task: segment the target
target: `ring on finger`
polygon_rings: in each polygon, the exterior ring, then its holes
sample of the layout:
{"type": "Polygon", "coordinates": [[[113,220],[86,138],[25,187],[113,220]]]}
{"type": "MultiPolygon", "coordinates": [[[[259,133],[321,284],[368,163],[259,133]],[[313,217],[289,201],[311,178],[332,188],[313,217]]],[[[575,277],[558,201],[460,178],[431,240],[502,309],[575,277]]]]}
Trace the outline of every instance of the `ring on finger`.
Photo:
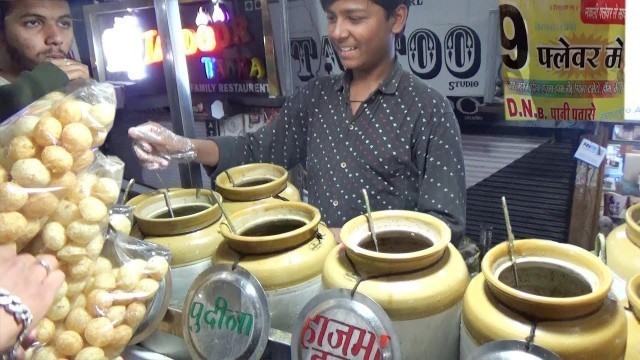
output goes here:
{"type": "Polygon", "coordinates": [[[51,272],[51,268],[49,264],[49,263],[44,260],[38,258],[37,263],[43,267],[46,271],[48,277],[51,272]]]}

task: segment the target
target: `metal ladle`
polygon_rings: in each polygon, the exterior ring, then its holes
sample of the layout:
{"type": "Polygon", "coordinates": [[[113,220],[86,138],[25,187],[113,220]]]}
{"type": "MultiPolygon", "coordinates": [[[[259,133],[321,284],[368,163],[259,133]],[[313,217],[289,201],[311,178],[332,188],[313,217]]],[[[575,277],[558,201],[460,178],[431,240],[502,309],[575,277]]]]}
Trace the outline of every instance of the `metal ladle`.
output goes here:
{"type": "Polygon", "coordinates": [[[175,216],[173,210],[168,193],[169,193],[169,189],[165,186],[163,181],[158,172],[154,171],[155,174],[159,180],[161,185],[164,190],[162,193],[169,213],[171,217],[171,218],[175,218],[175,216]]]}
{"type": "Polygon", "coordinates": [[[502,199],[502,203],[505,219],[508,238],[508,248],[510,259],[511,259],[512,267],[515,283],[516,288],[520,288],[517,267],[515,257],[514,234],[513,236],[506,200],[506,199],[503,195],[502,199]]]}
{"type": "Polygon", "coordinates": [[[363,194],[367,213],[367,218],[370,232],[376,249],[376,252],[379,252],[378,242],[376,237],[376,233],[374,227],[373,219],[371,215],[371,209],[368,196],[366,189],[362,189],[363,194]]]}
{"type": "Polygon", "coordinates": [[[229,228],[234,235],[238,235],[238,233],[236,229],[232,223],[228,214],[222,205],[222,204],[215,195],[213,196],[212,197],[210,193],[209,196],[211,201],[211,196],[215,202],[220,208],[223,215],[229,227],[229,228]]]}
{"type": "Polygon", "coordinates": [[[228,178],[233,187],[237,187],[237,186],[234,180],[230,174],[226,169],[224,172],[225,174],[228,178]]]}

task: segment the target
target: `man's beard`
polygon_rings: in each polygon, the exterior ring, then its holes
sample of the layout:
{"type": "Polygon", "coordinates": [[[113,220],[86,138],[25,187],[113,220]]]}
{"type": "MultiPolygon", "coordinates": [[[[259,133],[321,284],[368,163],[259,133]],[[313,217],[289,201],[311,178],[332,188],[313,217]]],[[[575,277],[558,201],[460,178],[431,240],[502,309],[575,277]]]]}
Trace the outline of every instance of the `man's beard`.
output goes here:
{"type": "Polygon", "coordinates": [[[67,58],[66,54],[60,50],[52,50],[45,52],[37,53],[35,61],[31,59],[19,48],[15,46],[8,41],[6,41],[4,45],[5,45],[5,50],[8,57],[12,64],[20,71],[30,71],[34,68],[39,64],[46,61],[56,57],[67,58]]]}

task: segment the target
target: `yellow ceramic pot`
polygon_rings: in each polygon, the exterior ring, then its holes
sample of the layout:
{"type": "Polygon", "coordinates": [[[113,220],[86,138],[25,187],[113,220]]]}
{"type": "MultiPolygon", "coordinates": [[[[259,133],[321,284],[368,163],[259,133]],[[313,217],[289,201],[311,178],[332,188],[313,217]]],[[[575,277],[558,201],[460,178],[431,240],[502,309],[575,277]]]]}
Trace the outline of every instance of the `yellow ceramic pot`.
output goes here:
{"type": "Polygon", "coordinates": [[[222,240],[219,230],[221,215],[221,210],[217,204],[213,204],[208,195],[215,196],[221,201],[220,195],[208,190],[201,190],[197,198],[195,189],[184,189],[171,192],[170,196],[175,218],[166,217],[167,209],[163,194],[155,194],[139,202],[135,208],[134,213],[138,229],[145,240],[161,245],[169,249],[172,254],[171,267],[187,265],[210,258],[219,244],[222,240]]]}
{"type": "Polygon", "coordinates": [[[299,312],[308,301],[322,290],[321,279],[322,268],[327,255],[337,245],[330,230],[320,222],[318,209],[304,203],[285,202],[278,204],[264,204],[237,212],[230,216],[232,222],[240,234],[249,229],[255,229],[272,223],[276,230],[285,228],[281,227],[283,219],[300,221],[298,228],[283,233],[263,236],[239,236],[232,234],[226,224],[221,225],[221,232],[225,239],[218,248],[212,258],[214,264],[235,262],[239,259],[238,264],[252,273],[261,284],[266,292],[271,315],[271,327],[290,332],[299,312]]]}
{"type": "Polygon", "coordinates": [[[463,294],[469,281],[468,271],[463,258],[450,242],[451,232],[444,222],[432,216],[411,211],[389,210],[372,213],[380,252],[376,251],[371,239],[367,220],[365,216],[356,217],[345,224],[340,233],[343,244],[332,251],[326,261],[323,272],[323,285],[327,288],[338,288],[353,289],[358,280],[356,272],[365,279],[358,285],[357,290],[377,302],[389,315],[400,338],[403,359],[421,359],[428,353],[433,359],[458,359],[459,319],[463,294]]]}
{"type": "Polygon", "coordinates": [[[640,359],[640,275],[636,275],[627,283],[627,293],[629,304],[629,310],[627,311],[628,331],[627,345],[625,357],[625,360],[633,360],[640,359]]]}
{"type": "Polygon", "coordinates": [[[301,201],[299,192],[292,184],[288,182],[288,173],[285,168],[276,165],[264,163],[253,163],[232,168],[218,175],[215,180],[215,185],[216,191],[225,199],[225,211],[232,213],[258,204],[269,203],[282,203],[282,201],[301,201]]]}
{"type": "Polygon", "coordinates": [[[465,294],[462,317],[461,358],[466,358],[475,348],[488,342],[507,339],[526,340],[536,322],[534,343],[554,352],[564,359],[621,359],[625,351],[627,331],[625,315],[621,304],[609,293],[612,283],[612,276],[604,264],[596,257],[587,251],[575,246],[544,240],[531,239],[515,241],[519,287],[515,287],[507,243],[500,244],[487,253],[482,263],[482,272],[473,279],[465,294]]]}
{"type": "Polygon", "coordinates": [[[606,257],[607,265],[620,277],[628,282],[634,276],[640,273],[640,226],[637,221],[640,221],[640,204],[636,204],[627,209],[625,217],[626,223],[617,227],[606,237],[606,257]]]}

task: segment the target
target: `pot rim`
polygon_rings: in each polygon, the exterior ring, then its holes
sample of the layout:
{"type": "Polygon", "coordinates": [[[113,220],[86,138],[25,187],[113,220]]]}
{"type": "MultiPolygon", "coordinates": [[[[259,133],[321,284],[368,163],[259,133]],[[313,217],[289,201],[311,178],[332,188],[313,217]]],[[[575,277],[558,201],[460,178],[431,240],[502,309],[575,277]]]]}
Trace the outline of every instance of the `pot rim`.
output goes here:
{"type": "Polygon", "coordinates": [[[640,226],[633,216],[640,218],[640,202],[628,208],[625,214],[625,222],[627,226],[626,231],[627,236],[631,242],[640,247],[640,226]],[[638,214],[638,216],[634,215],[638,214]]]}
{"type": "Polygon", "coordinates": [[[629,303],[631,310],[634,314],[636,318],[640,320],[640,274],[637,274],[628,281],[626,290],[629,303]]]}
{"type": "MultiPolygon", "coordinates": [[[[221,210],[217,204],[212,204],[208,199],[201,202],[191,202],[190,205],[197,204],[208,205],[210,207],[199,212],[185,216],[181,216],[176,218],[165,218],[161,219],[143,216],[141,213],[148,207],[160,203],[166,208],[164,197],[163,193],[159,193],[149,197],[138,204],[134,209],[133,214],[140,231],[147,236],[166,236],[183,234],[212,224],[219,220],[221,216],[221,210]],[[157,229],[159,225],[162,229],[157,229]]],[[[172,198],[186,197],[195,196],[196,189],[183,189],[171,192],[172,198]]],[[[202,189],[202,196],[207,196],[207,192],[217,197],[218,201],[222,202],[222,196],[219,194],[209,189],[202,189]]]]}
{"type": "Polygon", "coordinates": [[[345,251],[351,254],[358,255],[372,259],[373,261],[380,260],[409,260],[434,257],[439,260],[438,254],[442,254],[450,243],[451,231],[444,221],[428,214],[406,210],[382,210],[371,213],[374,223],[392,219],[412,220],[420,223],[426,227],[433,228],[440,236],[436,239],[429,238],[432,242],[432,246],[422,250],[405,253],[383,253],[365,249],[360,246],[362,239],[347,235],[349,235],[358,229],[365,227],[369,232],[369,226],[367,217],[363,215],[358,216],[348,221],[340,230],[340,237],[342,242],[345,246],[345,251]]]}
{"type": "MultiPolygon", "coordinates": [[[[509,258],[508,251],[508,242],[504,242],[496,246],[485,255],[481,265],[482,272],[492,293],[502,300],[508,299],[511,306],[538,307],[543,312],[542,308],[552,311],[556,307],[560,306],[566,308],[574,307],[575,314],[581,312],[576,305],[596,304],[603,301],[611,289],[613,278],[609,269],[596,257],[588,251],[573,245],[558,243],[550,240],[534,239],[523,239],[514,241],[514,245],[516,256],[523,253],[527,256],[554,259],[566,263],[571,264],[590,272],[597,281],[593,281],[579,272],[592,288],[590,293],[578,296],[562,298],[558,297],[549,297],[531,294],[511,287],[499,280],[495,271],[499,268],[495,266],[501,263],[501,260],[509,258]],[[574,264],[569,260],[572,258],[581,260],[579,264],[574,264]]],[[[591,312],[593,306],[586,306],[585,313],[591,312]]],[[[573,267],[566,267],[570,270],[576,271],[573,267]]],[[[561,312],[557,307],[554,311],[561,312]]]]}
{"type": "MultiPolygon", "coordinates": [[[[317,231],[321,219],[321,215],[318,209],[308,204],[301,202],[283,202],[281,203],[269,203],[257,205],[240,210],[229,215],[232,222],[236,219],[244,217],[252,217],[260,219],[254,215],[261,213],[268,213],[273,210],[279,210],[285,208],[291,209],[308,214],[310,219],[306,224],[291,231],[275,235],[263,236],[246,236],[232,233],[228,225],[228,219],[223,219],[220,228],[221,234],[225,240],[229,242],[234,249],[234,244],[241,243],[246,244],[253,243],[257,244],[287,242],[285,240],[300,236],[300,242],[311,239],[309,237],[305,238],[301,235],[317,231]]],[[[297,244],[290,244],[288,247],[293,246],[297,244]]],[[[257,221],[250,223],[253,224],[257,223],[257,221]]]]}
{"type": "MultiPolygon", "coordinates": [[[[254,200],[270,196],[281,192],[286,188],[288,179],[288,172],[284,167],[269,163],[251,163],[230,168],[225,172],[219,173],[214,182],[216,191],[220,193],[225,199],[237,201],[245,201],[254,200]],[[258,172],[267,169],[272,170],[280,175],[269,182],[264,184],[246,187],[233,186],[226,173],[230,173],[234,177],[234,173],[243,172],[258,172]]],[[[237,174],[238,178],[241,176],[237,174]]]]}

